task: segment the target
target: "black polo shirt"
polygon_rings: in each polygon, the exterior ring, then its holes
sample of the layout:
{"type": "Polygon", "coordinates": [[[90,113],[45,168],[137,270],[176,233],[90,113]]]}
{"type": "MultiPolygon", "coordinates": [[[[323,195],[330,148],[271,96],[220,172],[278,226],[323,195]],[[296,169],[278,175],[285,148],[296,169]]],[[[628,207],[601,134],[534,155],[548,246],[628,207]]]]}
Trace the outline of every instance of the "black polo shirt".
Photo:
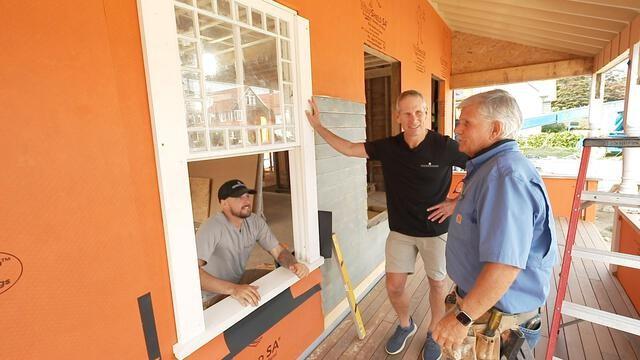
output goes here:
{"type": "Polygon", "coordinates": [[[445,200],[451,184],[452,174],[452,166],[465,167],[467,156],[458,150],[458,143],[449,137],[429,130],[424,140],[416,148],[411,149],[405,141],[402,133],[392,137],[365,143],[365,148],[370,160],[381,160],[386,190],[386,195],[390,229],[406,235],[418,237],[429,237],[438,236],[447,232],[449,219],[440,224],[427,219],[427,208],[440,203],[445,200]]]}

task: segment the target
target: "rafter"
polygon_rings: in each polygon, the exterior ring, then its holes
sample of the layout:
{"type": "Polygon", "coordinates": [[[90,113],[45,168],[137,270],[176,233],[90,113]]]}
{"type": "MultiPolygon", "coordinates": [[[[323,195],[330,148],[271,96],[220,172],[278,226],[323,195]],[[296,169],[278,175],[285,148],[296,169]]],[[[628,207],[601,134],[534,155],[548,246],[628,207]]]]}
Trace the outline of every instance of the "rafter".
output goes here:
{"type": "Polygon", "coordinates": [[[542,20],[536,20],[514,14],[510,14],[506,16],[499,14],[467,8],[463,8],[446,4],[439,4],[439,12],[445,20],[451,15],[455,15],[463,17],[477,18],[496,23],[515,25],[533,28],[541,28],[557,32],[563,34],[575,35],[600,40],[608,41],[615,37],[616,33],[594,29],[590,29],[573,25],[563,24],[542,20]]]}
{"type": "Polygon", "coordinates": [[[581,45],[585,45],[599,49],[607,45],[609,41],[595,39],[579,36],[569,34],[565,34],[542,28],[536,28],[527,26],[501,23],[477,18],[460,16],[453,14],[449,14],[445,12],[451,23],[461,24],[472,24],[479,25],[485,28],[500,31],[506,31],[510,33],[522,34],[526,35],[528,34],[537,36],[541,38],[546,38],[553,41],[560,40],[581,45]]]}

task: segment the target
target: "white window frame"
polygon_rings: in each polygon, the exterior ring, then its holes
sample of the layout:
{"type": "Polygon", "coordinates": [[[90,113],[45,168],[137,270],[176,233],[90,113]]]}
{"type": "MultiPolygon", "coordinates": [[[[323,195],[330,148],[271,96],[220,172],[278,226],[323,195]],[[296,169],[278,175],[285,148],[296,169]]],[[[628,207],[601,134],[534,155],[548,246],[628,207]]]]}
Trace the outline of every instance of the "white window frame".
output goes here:
{"type": "MultiPolygon", "coordinates": [[[[186,357],[256,309],[256,307],[244,307],[229,297],[203,312],[202,307],[188,175],[187,160],[194,160],[193,154],[189,154],[177,37],[175,25],[174,2],[170,0],[138,0],[138,6],[149,103],[155,149],[156,161],[175,320],[178,341],[174,346],[174,354],[179,360],[186,357]]],[[[310,57],[309,26],[308,20],[298,16],[291,10],[270,0],[244,0],[244,4],[281,18],[290,18],[291,61],[295,64],[297,93],[294,99],[298,146],[282,149],[289,150],[291,169],[297,169],[291,178],[292,218],[295,250],[298,260],[307,264],[312,271],[322,265],[323,259],[319,253],[315,159],[315,145],[313,132],[305,117],[306,100],[312,96],[310,57]]],[[[297,277],[287,269],[279,268],[255,282],[260,288],[262,305],[298,281],[297,277]]],[[[226,157],[240,155],[227,153],[226,157]]]]}

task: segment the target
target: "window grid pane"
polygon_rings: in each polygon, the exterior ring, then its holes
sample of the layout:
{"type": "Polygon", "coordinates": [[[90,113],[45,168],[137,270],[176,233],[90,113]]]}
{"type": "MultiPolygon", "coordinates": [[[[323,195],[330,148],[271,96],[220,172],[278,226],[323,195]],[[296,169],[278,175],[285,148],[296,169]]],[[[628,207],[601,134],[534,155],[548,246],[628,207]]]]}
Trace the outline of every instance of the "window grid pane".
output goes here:
{"type": "Polygon", "coordinates": [[[267,146],[295,142],[294,95],[294,74],[289,40],[289,22],[231,0],[176,0],[180,5],[175,7],[181,67],[186,119],[188,131],[190,152],[219,151],[246,147],[267,146]],[[228,20],[217,17],[226,16],[228,20]]]}

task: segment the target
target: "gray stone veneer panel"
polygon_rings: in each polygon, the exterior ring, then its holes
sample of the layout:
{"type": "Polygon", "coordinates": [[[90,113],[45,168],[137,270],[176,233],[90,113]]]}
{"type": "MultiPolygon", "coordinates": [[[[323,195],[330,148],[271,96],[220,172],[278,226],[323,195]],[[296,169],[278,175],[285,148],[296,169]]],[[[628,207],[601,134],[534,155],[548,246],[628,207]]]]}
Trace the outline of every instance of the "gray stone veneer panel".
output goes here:
{"type": "MultiPolygon", "coordinates": [[[[354,287],[358,286],[384,259],[384,243],[388,230],[387,221],[383,222],[367,230],[366,159],[345,157],[329,147],[323,139],[316,135],[316,160],[318,203],[319,210],[333,211],[333,230],[337,235],[351,280],[354,287]]],[[[355,142],[364,142],[366,138],[365,123],[365,108],[364,104],[327,97],[315,97],[320,111],[322,123],[330,130],[342,137],[355,142]]],[[[345,296],[344,286],[335,259],[328,259],[321,269],[323,276],[323,284],[322,295],[325,312],[331,311],[345,296]]]]}

